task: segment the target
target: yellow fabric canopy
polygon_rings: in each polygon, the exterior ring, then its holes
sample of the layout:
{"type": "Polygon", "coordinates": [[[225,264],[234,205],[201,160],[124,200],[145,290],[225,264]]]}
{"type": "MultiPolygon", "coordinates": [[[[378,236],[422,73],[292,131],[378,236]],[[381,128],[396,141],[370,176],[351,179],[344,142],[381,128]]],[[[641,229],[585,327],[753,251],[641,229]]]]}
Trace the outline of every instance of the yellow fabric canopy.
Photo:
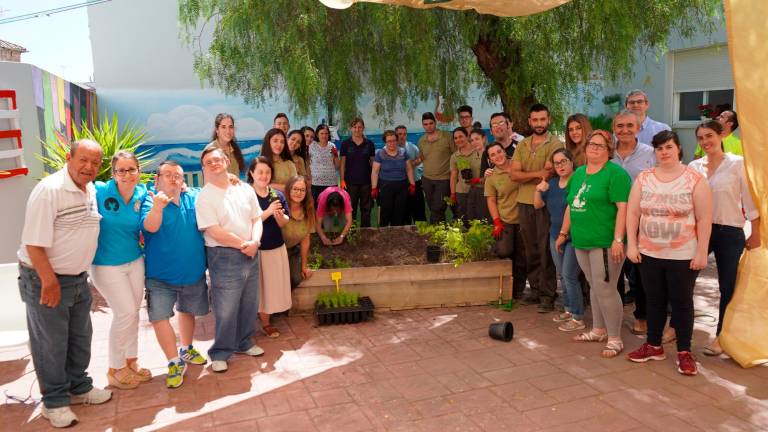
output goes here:
{"type": "Polygon", "coordinates": [[[425,0],[320,0],[324,5],[334,8],[341,9],[346,8],[357,2],[364,2],[386,4],[401,5],[416,8],[428,8],[439,7],[457,10],[466,10],[473,9],[482,14],[490,14],[500,16],[524,16],[534,14],[565,4],[571,0],[449,0],[445,1],[425,0]]]}

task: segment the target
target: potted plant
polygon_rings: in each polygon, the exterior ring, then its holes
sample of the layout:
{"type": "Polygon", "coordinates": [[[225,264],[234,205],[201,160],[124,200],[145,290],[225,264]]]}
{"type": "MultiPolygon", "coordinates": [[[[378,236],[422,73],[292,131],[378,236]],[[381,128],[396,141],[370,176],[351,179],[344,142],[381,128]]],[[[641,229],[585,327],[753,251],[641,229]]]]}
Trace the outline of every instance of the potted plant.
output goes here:
{"type": "Polygon", "coordinates": [[[318,294],[315,304],[315,308],[314,313],[317,319],[318,325],[356,323],[369,319],[373,316],[374,306],[370,298],[366,296],[362,297],[357,293],[349,293],[338,289],[334,292],[325,292],[318,294]]]}
{"type": "Polygon", "coordinates": [[[456,161],[457,168],[459,171],[462,179],[466,182],[470,181],[472,178],[472,174],[470,164],[467,159],[462,157],[458,157],[456,161]]]}
{"type": "Polygon", "coordinates": [[[715,111],[712,105],[710,104],[705,104],[697,106],[700,113],[700,118],[702,121],[712,119],[716,117],[715,111]]]}

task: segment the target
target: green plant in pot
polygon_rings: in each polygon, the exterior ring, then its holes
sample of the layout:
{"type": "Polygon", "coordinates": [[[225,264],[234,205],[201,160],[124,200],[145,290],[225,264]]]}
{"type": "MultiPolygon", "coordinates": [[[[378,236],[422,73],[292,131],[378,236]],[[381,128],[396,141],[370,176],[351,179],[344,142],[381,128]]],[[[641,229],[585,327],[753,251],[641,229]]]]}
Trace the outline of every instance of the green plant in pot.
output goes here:
{"type": "MultiPolygon", "coordinates": [[[[144,130],[131,124],[127,124],[120,128],[117,115],[113,114],[111,118],[106,118],[90,127],[84,120],[79,128],[73,124],[72,132],[74,141],[82,139],[89,139],[95,141],[101,146],[103,153],[101,170],[95,179],[99,181],[108,181],[112,177],[110,164],[113,156],[119,151],[127,151],[132,153],[138,158],[141,169],[145,167],[152,161],[147,156],[146,152],[138,152],[139,146],[144,143],[147,137],[144,130]]],[[[70,143],[65,137],[55,133],[54,136],[46,141],[41,141],[43,153],[35,155],[45,166],[53,171],[62,170],[66,163],[66,157],[70,149],[70,143]]],[[[151,179],[151,174],[142,172],[140,182],[145,183],[151,179]]]]}
{"type": "Polygon", "coordinates": [[[456,160],[457,169],[459,170],[462,179],[466,182],[472,179],[472,175],[470,163],[467,159],[459,156],[456,160]]]}

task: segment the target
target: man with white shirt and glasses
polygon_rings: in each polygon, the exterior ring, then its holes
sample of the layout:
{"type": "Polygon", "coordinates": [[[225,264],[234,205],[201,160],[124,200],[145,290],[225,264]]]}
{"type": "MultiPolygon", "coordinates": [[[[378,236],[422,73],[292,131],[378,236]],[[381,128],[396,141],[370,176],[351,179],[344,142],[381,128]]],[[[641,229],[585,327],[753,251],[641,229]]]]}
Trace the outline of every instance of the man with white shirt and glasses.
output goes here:
{"type": "Polygon", "coordinates": [[[646,93],[638,89],[629,91],[625,98],[625,108],[631,111],[637,115],[640,125],[637,134],[639,141],[643,143],[651,143],[654,136],[658,133],[665,130],[672,130],[667,124],[656,121],[647,116],[647,112],[650,106],[646,93]]]}
{"type": "Polygon", "coordinates": [[[52,427],[63,428],[77,423],[78,417],[72,412],[70,405],[104,403],[111,399],[111,391],[93,387],[92,379],[86,372],[91,356],[92,327],[90,309],[92,300],[87,272],[95,255],[100,228],[100,221],[93,182],[101,168],[103,152],[99,144],[90,140],[80,140],[72,143],[63,169],[46,177],[35,186],[28,200],[19,254],[19,286],[21,298],[25,304],[31,354],[42,397],[42,416],[50,421],[52,427]]]}
{"type": "Polygon", "coordinates": [[[211,285],[211,297],[215,320],[215,340],[208,353],[212,361],[212,370],[219,373],[228,371],[227,361],[235,352],[253,356],[260,356],[265,352],[252,341],[259,309],[259,265],[258,252],[263,229],[260,207],[253,189],[245,183],[230,185],[227,173],[229,161],[224,153],[218,148],[209,146],[202,152],[201,159],[205,182],[196,202],[196,214],[198,227],[204,234],[211,285]]]}

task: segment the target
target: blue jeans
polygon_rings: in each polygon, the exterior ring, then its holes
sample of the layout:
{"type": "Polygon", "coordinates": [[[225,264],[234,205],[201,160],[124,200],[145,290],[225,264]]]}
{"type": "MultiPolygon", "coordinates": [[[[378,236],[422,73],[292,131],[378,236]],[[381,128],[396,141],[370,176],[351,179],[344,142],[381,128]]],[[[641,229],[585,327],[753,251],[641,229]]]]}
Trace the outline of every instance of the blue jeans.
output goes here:
{"type": "Polygon", "coordinates": [[[57,275],[61,288],[61,303],[53,308],[40,304],[41,288],[41,281],[36,271],[25,266],[19,266],[20,275],[18,281],[21,298],[26,305],[27,324],[32,357],[44,405],[48,408],[56,408],[70,405],[70,394],[77,395],[87,393],[93,388],[92,381],[86,372],[91,356],[92,327],[90,314],[91,298],[90,288],[87,282],[87,272],[74,276],[57,275]]]}
{"type": "Polygon", "coordinates": [[[579,320],[583,320],[584,309],[582,287],[579,279],[579,275],[581,270],[577,261],[575,251],[570,240],[563,247],[563,254],[559,253],[555,246],[555,239],[550,238],[550,250],[554,264],[563,284],[565,295],[564,303],[566,310],[572,314],[574,319],[579,320]]]}
{"type": "Polygon", "coordinates": [[[255,325],[258,318],[260,282],[259,263],[258,255],[252,259],[236,249],[224,247],[206,247],[208,268],[211,280],[211,288],[212,306],[215,318],[215,340],[208,352],[209,357],[214,361],[221,360],[226,361],[235,352],[246,351],[254,345],[251,338],[255,332],[255,325]]]}
{"type": "Polygon", "coordinates": [[[200,280],[192,284],[186,285],[173,285],[156,279],[146,278],[145,283],[146,289],[148,293],[147,303],[148,315],[151,322],[161,321],[169,319],[174,316],[174,304],[179,312],[191,314],[195,316],[203,316],[208,314],[209,310],[209,299],[207,282],[204,275],[200,280]]]}

